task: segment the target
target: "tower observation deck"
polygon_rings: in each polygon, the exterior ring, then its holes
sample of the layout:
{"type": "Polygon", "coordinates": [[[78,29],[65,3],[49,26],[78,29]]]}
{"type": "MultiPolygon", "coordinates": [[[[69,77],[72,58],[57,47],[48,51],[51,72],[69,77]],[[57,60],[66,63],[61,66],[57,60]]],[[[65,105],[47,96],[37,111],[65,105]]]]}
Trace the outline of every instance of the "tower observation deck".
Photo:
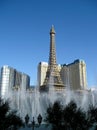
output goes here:
{"type": "Polygon", "coordinates": [[[60,90],[64,88],[64,85],[61,79],[60,73],[58,69],[58,66],[56,62],[56,56],[55,41],[55,33],[54,26],[52,26],[50,30],[50,50],[49,55],[48,68],[46,74],[46,76],[44,82],[42,86],[40,86],[40,90],[46,91],[44,90],[49,90],[50,85],[51,86],[55,86],[53,87],[57,90],[60,90]]]}

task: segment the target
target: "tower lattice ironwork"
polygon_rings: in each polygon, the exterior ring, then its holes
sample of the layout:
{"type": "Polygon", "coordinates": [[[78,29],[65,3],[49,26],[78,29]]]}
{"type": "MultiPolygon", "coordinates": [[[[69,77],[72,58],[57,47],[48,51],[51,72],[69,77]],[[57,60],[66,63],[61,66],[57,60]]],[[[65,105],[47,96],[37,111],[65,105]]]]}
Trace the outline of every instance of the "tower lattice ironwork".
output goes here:
{"type": "Polygon", "coordinates": [[[50,47],[49,58],[48,67],[45,79],[43,85],[41,86],[40,87],[41,90],[49,89],[49,87],[53,85],[55,88],[56,89],[63,89],[64,87],[64,85],[61,79],[60,73],[58,69],[58,66],[56,62],[56,56],[55,41],[55,32],[54,27],[53,25],[50,31],[50,47]]]}

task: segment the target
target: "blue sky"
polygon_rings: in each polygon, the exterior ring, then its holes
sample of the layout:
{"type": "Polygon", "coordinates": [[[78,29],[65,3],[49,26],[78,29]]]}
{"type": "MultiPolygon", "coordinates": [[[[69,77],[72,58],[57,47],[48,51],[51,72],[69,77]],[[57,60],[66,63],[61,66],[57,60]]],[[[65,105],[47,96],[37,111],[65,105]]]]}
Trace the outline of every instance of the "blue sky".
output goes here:
{"type": "Polygon", "coordinates": [[[8,65],[15,68],[19,71],[26,73],[31,77],[31,84],[36,84],[37,74],[37,66],[40,61],[44,61],[48,62],[49,52],[49,32],[52,25],[53,24],[55,28],[56,34],[56,41],[57,63],[59,64],[70,63],[77,59],[82,59],[86,62],[87,68],[87,79],[89,87],[97,86],[97,30],[97,0],[0,0],[0,68],[4,65],[8,65]]]}

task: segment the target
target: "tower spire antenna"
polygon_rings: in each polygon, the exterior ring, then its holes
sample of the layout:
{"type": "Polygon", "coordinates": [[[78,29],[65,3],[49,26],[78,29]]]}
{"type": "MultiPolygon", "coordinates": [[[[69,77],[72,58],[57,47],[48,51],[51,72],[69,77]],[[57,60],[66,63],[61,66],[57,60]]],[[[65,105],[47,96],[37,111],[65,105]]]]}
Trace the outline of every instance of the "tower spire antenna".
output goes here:
{"type": "Polygon", "coordinates": [[[54,25],[52,23],[52,28],[54,28],[54,25]]]}
{"type": "Polygon", "coordinates": [[[50,30],[50,49],[49,56],[48,67],[46,75],[43,86],[41,86],[44,90],[46,86],[49,90],[49,86],[53,85],[54,87],[58,89],[62,89],[64,86],[62,81],[61,78],[58,68],[58,66],[56,62],[56,56],[55,41],[55,33],[54,26],[52,26],[50,30]]]}
{"type": "Polygon", "coordinates": [[[50,30],[50,34],[53,34],[51,33],[55,34],[54,26],[53,24],[50,30]]]}

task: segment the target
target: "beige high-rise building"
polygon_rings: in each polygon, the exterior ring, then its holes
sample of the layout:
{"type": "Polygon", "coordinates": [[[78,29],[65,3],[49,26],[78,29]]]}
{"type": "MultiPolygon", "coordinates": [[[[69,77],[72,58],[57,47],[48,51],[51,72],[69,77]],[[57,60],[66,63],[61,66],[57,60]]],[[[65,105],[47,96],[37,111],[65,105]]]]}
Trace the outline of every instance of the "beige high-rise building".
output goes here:
{"type": "Polygon", "coordinates": [[[61,77],[63,81],[65,86],[68,88],[72,89],[73,90],[78,90],[78,89],[82,90],[87,88],[87,84],[86,71],[86,65],[84,61],[82,60],[76,60],[72,63],[67,65],[65,63],[62,67],[61,70],[60,74],[61,72],[61,77]]]}
{"type": "MultiPolygon", "coordinates": [[[[62,81],[63,81],[64,85],[65,86],[67,87],[65,88],[69,88],[73,90],[82,90],[87,89],[87,84],[86,69],[86,65],[84,61],[82,60],[75,60],[73,63],[61,65],[58,65],[58,69],[60,73],[62,81]]],[[[43,85],[44,79],[45,81],[46,71],[47,73],[48,64],[47,62],[40,62],[38,66],[38,84],[39,86],[43,85]]]]}
{"type": "MultiPolygon", "coordinates": [[[[37,76],[38,86],[42,86],[44,82],[46,75],[46,74],[48,67],[48,63],[46,62],[40,62],[38,65],[38,69],[37,76]]],[[[58,70],[60,73],[61,69],[61,65],[58,65],[58,70]]]]}
{"type": "Polygon", "coordinates": [[[44,80],[45,79],[48,66],[48,63],[46,62],[40,62],[38,66],[38,72],[37,76],[38,86],[44,85],[43,84],[44,80]]]}

